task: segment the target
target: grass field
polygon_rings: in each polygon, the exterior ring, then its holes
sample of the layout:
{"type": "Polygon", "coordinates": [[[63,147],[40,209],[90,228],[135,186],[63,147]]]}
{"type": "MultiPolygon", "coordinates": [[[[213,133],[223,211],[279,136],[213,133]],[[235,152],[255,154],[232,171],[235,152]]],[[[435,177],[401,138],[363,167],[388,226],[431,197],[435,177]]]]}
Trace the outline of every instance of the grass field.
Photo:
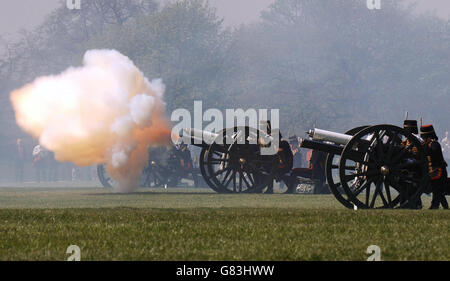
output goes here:
{"type": "MultiPolygon", "coordinates": [[[[74,244],[81,248],[81,260],[296,260],[366,260],[369,255],[365,251],[370,244],[380,246],[382,260],[450,260],[450,212],[442,210],[349,210],[344,208],[330,195],[313,195],[215,194],[206,189],[189,188],[163,189],[142,189],[132,194],[113,194],[111,190],[100,188],[61,188],[54,187],[0,188],[0,260],[65,260],[70,256],[66,252],[67,247],[74,244]]],[[[429,206],[429,200],[428,196],[424,200],[425,206],[429,206]]]]}

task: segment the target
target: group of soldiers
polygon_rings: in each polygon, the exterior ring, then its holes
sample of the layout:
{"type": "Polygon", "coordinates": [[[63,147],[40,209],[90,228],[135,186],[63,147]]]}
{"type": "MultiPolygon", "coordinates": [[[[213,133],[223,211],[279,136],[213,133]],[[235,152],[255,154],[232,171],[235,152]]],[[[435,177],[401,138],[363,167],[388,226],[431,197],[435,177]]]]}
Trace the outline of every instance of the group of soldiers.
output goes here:
{"type": "Polygon", "coordinates": [[[19,138],[16,142],[16,146],[14,159],[15,165],[15,181],[21,183],[25,181],[26,172],[26,168],[31,162],[31,167],[34,172],[34,178],[35,182],[52,182],[60,180],[77,180],[83,178],[90,180],[96,179],[96,170],[90,169],[92,167],[80,168],[70,163],[61,163],[56,160],[54,153],[46,149],[42,146],[38,144],[34,146],[31,152],[25,147],[23,140],[19,138]]]}
{"type": "MultiPolygon", "coordinates": [[[[164,186],[168,185],[173,186],[177,186],[182,178],[188,178],[191,174],[195,186],[199,185],[196,167],[187,144],[183,142],[181,142],[176,145],[168,147],[149,148],[149,163],[148,167],[149,181],[153,181],[154,186],[164,186]]],[[[152,186],[150,182],[145,185],[152,186]]]]}
{"type": "MultiPolygon", "coordinates": [[[[33,149],[31,154],[32,160],[31,164],[35,171],[35,178],[37,182],[46,181],[51,181],[56,180],[56,167],[57,163],[52,152],[46,150],[40,145],[36,145],[33,149]]],[[[18,138],[17,141],[15,165],[15,178],[16,182],[24,182],[24,176],[25,164],[28,159],[25,147],[23,143],[22,139],[18,138]]]]}
{"type": "MultiPolygon", "coordinates": [[[[448,209],[448,203],[445,197],[447,190],[448,180],[447,169],[446,171],[447,164],[444,158],[442,147],[438,141],[438,137],[434,129],[433,125],[420,125],[420,136],[417,120],[405,120],[403,127],[417,138],[420,142],[425,152],[428,163],[428,175],[430,178],[430,190],[432,193],[432,202],[429,209],[439,209],[441,204],[444,209],[448,209]]],[[[417,205],[418,209],[422,207],[420,199],[417,205]]],[[[404,143],[403,146],[409,146],[409,143],[404,143]]],[[[444,142],[444,146],[447,146],[446,142],[444,142]]],[[[448,132],[446,136],[447,138],[448,132]]]]}
{"type": "MultiPolygon", "coordinates": [[[[309,150],[306,154],[306,156],[302,153],[298,137],[296,135],[289,137],[289,141],[282,137],[281,133],[279,133],[279,146],[277,154],[279,162],[275,170],[275,181],[280,182],[280,186],[286,185],[287,189],[284,193],[295,193],[296,191],[297,183],[295,179],[291,174],[294,170],[295,175],[316,180],[318,183],[315,188],[324,189],[326,180],[325,173],[325,169],[326,153],[314,150],[309,150]],[[303,168],[305,159],[308,163],[307,168],[303,168]]],[[[273,194],[273,182],[268,185],[265,193],[269,194],[273,194]]],[[[270,121],[267,121],[267,132],[271,135],[271,130],[270,121]]],[[[320,193],[328,193],[321,190],[320,193]]]]}
{"type": "MultiPolygon", "coordinates": [[[[445,196],[448,191],[448,186],[449,182],[446,169],[447,164],[444,158],[443,151],[450,150],[450,142],[448,138],[448,131],[443,141],[444,149],[443,149],[438,141],[438,137],[434,129],[433,125],[420,125],[420,135],[417,120],[405,120],[403,125],[404,129],[410,132],[419,140],[425,152],[428,163],[428,175],[430,178],[430,190],[432,194],[432,202],[429,209],[439,209],[441,204],[444,209],[448,209],[448,203],[445,196]]],[[[285,182],[288,188],[287,193],[294,193],[296,187],[292,177],[287,176],[287,173],[291,171],[296,157],[302,159],[302,157],[297,137],[291,137],[289,142],[283,138],[279,133],[279,146],[278,153],[279,163],[276,172],[276,180],[285,182]]],[[[325,161],[326,157],[325,153],[313,150],[309,156],[309,168],[298,168],[293,170],[300,170],[297,174],[303,177],[314,178],[325,183],[325,161]]],[[[270,183],[266,193],[273,193],[273,184],[270,183]]],[[[422,208],[422,204],[420,198],[416,208],[422,208]]],[[[409,146],[406,142],[403,146],[409,146]]],[[[269,132],[270,130],[270,122],[269,124],[269,132]]]]}

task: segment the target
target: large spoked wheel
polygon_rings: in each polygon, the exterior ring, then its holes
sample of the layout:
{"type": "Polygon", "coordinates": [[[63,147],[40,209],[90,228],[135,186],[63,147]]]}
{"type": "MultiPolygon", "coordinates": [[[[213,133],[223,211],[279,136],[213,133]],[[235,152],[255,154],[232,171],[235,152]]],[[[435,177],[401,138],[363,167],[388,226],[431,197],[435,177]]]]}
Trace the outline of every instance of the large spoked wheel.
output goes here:
{"type": "Polygon", "coordinates": [[[199,168],[204,180],[210,188],[216,192],[220,192],[220,190],[218,186],[211,180],[212,178],[209,173],[208,170],[207,165],[207,161],[206,159],[208,148],[203,148],[201,151],[200,155],[199,168]]]}
{"type": "Polygon", "coordinates": [[[424,151],[418,139],[410,133],[401,128],[390,125],[377,125],[365,129],[356,134],[344,148],[339,164],[339,173],[342,187],[350,200],[359,208],[380,208],[413,207],[429,183],[429,178],[427,174],[427,164],[424,151]]]}
{"type": "Polygon", "coordinates": [[[115,182],[108,174],[106,170],[106,164],[98,164],[97,167],[97,172],[98,178],[102,185],[107,188],[111,188],[115,183],[115,182]]]}
{"type": "MultiPolygon", "coordinates": [[[[163,186],[168,183],[161,175],[151,169],[147,167],[143,171],[139,183],[141,187],[159,187],[163,186]]],[[[97,172],[98,178],[101,183],[105,188],[109,188],[113,187],[117,182],[109,176],[106,170],[106,164],[97,164],[97,172]]]]}
{"type": "MultiPolygon", "coordinates": [[[[353,204],[344,191],[340,182],[339,177],[339,167],[340,155],[333,154],[329,153],[326,160],[326,173],[327,183],[331,192],[337,200],[347,208],[353,208],[353,204]]],[[[360,126],[362,127],[357,127],[347,131],[345,134],[354,136],[357,133],[370,126],[360,126]]]]}
{"type": "Polygon", "coordinates": [[[234,127],[221,132],[217,138],[210,146],[205,157],[208,173],[211,180],[219,193],[253,193],[262,192],[273,178],[273,174],[271,170],[274,166],[275,155],[261,155],[261,148],[258,144],[258,138],[267,136],[261,131],[248,127],[234,127]]]}

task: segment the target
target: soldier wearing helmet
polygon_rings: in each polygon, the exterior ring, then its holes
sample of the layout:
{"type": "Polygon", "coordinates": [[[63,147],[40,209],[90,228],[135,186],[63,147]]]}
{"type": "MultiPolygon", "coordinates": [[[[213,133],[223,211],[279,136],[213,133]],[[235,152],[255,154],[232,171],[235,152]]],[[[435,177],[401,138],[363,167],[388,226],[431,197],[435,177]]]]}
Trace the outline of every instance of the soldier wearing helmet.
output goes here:
{"type": "Polygon", "coordinates": [[[420,134],[423,140],[422,144],[423,146],[428,160],[429,168],[428,170],[431,182],[431,186],[433,194],[432,202],[430,208],[431,209],[439,209],[440,205],[442,205],[444,209],[448,209],[448,203],[445,197],[445,186],[447,182],[447,172],[446,170],[447,164],[444,159],[441,146],[438,141],[438,138],[435,132],[433,125],[425,125],[420,127],[420,134]]]}

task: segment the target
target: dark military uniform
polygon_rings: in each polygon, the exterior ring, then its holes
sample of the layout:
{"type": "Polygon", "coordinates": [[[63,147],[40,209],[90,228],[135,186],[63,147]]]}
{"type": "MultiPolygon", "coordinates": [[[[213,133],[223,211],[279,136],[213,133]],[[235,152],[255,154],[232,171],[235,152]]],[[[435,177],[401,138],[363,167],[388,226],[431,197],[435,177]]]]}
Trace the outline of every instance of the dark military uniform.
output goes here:
{"type": "Polygon", "coordinates": [[[289,144],[286,140],[282,139],[281,139],[279,148],[278,152],[278,156],[280,160],[277,168],[277,172],[280,174],[284,174],[288,172],[292,169],[293,165],[293,154],[291,148],[289,144]]]}
{"type": "Polygon", "coordinates": [[[180,147],[179,152],[181,165],[186,173],[189,173],[191,170],[193,165],[192,164],[192,160],[190,151],[187,147],[187,146],[184,145],[180,147]]]}
{"type": "MultiPolygon", "coordinates": [[[[416,120],[404,120],[403,128],[415,136],[420,140],[417,135],[418,135],[418,125],[416,120]]],[[[406,196],[401,198],[401,203],[402,203],[407,199],[405,198],[409,198],[417,191],[418,187],[417,184],[409,182],[401,182],[401,184],[407,186],[407,194],[404,195],[406,196]]],[[[419,195],[416,202],[410,204],[410,207],[414,209],[422,209],[422,202],[420,197],[419,195]]],[[[417,154],[418,150],[417,146],[413,146],[413,147],[409,149],[409,151],[412,155],[417,154]]],[[[411,143],[409,139],[407,139],[400,144],[404,147],[408,147],[412,144],[411,143]]],[[[416,173],[420,173],[419,169],[418,171],[417,169],[416,173]]]]}
{"type": "Polygon", "coordinates": [[[298,168],[302,167],[303,163],[303,156],[300,150],[297,136],[293,135],[295,136],[290,137],[289,140],[291,147],[291,148],[293,155],[293,168],[298,168]]]}
{"type": "MultiPolygon", "coordinates": [[[[404,120],[404,129],[414,135],[417,136],[418,132],[418,128],[417,121],[415,120],[404,120]]],[[[406,140],[402,142],[402,146],[407,147],[411,144],[408,138],[407,140],[406,140]]],[[[417,153],[418,151],[416,147],[412,147],[410,150],[410,152],[417,153]]]]}
{"type": "MultiPolygon", "coordinates": [[[[283,178],[283,175],[291,171],[293,164],[293,154],[290,145],[286,140],[282,139],[281,134],[280,135],[280,139],[279,148],[277,154],[279,161],[275,171],[277,179],[279,180],[283,178]]],[[[273,193],[273,182],[269,184],[266,193],[273,193]]],[[[286,183],[288,187],[291,184],[287,183],[286,183]]]]}
{"type": "Polygon", "coordinates": [[[432,125],[426,125],[421,127],[421,135],[424,140],[422,143],[428,160],[429,168],[429,173],[433,195],[432,201],[430,209],[439,209],[441,203],[444,209],[448,209],[448,203],[445,197],[445,188],[447,181],[447,172],[446,170],[447,164],[444,159],[441,146],[437,140],[439,139],[436,134],[432,125]]]}

